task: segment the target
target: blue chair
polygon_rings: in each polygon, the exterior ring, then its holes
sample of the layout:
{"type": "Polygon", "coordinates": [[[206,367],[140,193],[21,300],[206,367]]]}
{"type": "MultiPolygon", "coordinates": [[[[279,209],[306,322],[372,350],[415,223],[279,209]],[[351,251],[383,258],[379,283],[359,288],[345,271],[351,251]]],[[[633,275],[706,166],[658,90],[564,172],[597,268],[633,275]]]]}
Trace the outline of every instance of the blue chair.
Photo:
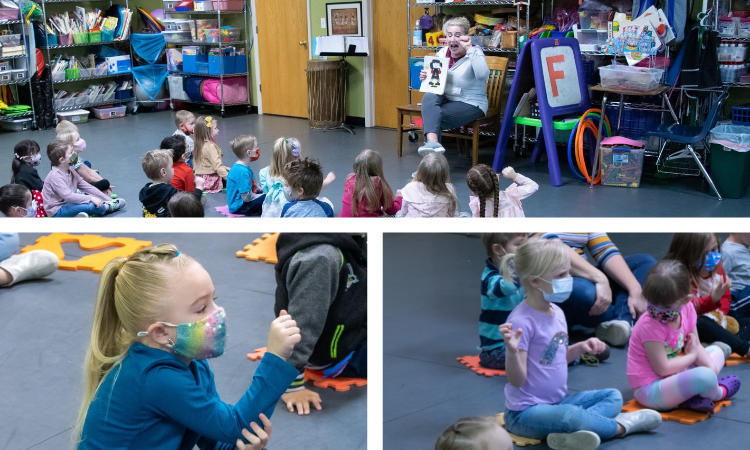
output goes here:
{"type": "Polygon", "coordinates": [[[704,165],[695,150],[693,145],[697,143],[702,143],[704,160],[706,162],[709,154],[709,145],[707,140],[710,131],[716,124],[718,120],[722,105],[727,97],[727,93],[725,89],[711,108],[704,122],[702,127],[698,127],[678,124],[671,124],[669,125],[661,124],[645,132],[645,136],[654,136],[665,140],[661,148],[657,162],[657,167],[662,161],[664,149],[669,141],[678,143],[686,146],[689,153],[695,161],[701,173],[717,196],[719,200],[723,200],[704,165]]]}

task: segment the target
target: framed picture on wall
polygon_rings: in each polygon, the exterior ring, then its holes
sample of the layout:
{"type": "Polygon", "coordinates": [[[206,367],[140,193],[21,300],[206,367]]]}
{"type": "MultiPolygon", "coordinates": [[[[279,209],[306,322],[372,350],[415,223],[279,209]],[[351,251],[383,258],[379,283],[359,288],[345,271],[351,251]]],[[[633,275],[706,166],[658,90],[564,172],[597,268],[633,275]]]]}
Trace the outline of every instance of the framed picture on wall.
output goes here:
{"type": "Polygon", "coordinates": [[[363,36],[362,21],[362,1],[357,2],[335,3],[326,3],[327,12],[328,36],[363,36]]]}

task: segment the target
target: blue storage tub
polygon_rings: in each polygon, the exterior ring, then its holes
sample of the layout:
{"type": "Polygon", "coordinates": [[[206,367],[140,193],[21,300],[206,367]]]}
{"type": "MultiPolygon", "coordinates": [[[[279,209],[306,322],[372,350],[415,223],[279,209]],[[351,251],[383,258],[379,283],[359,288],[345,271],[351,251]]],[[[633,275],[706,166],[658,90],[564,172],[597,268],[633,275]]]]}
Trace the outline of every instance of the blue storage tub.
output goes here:
{"type": "Polygon", "coordinates": [[[183,68],[184,72],[191,73],[208,73],[207,63],[208,65],[208,55],[183,55],[183,68]],[[206,64],[205,72],[199,72],[198,67],[199,63],[206,64]]]}
{"type": "Polygon", "coordinates": [[[235,73],[235,56],[223,56],[223,60],[220,61],[220,55],[210,55],[208,61],[208,73],[212,75],[227,74],[235,73]],[[222,65],[220,68],[220,64],[222,65]]]}
{"type": "Polygon", "coordinates": [[[424,66],[424,58],[410,58],[409,63],[410,73],[411,87],[414,89],[419,89],[421,86],[420,73],[424,66]]]}
{"type": "Polygon", "coordinates": [[[248,68],[247,67],[247,55],[235,55],[234,57],[235,61],[234,70],[235,73],[242,73],[247,72],[248,68]]]}

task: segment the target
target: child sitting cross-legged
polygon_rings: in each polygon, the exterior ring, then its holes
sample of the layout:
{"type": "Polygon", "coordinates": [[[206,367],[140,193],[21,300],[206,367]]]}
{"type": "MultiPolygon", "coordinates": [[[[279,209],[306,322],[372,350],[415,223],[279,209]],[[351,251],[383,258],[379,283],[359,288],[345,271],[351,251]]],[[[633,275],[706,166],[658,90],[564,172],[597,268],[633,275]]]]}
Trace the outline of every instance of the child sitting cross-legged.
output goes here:
{"type": "Polygon", "coordinates": [[[740,389],[740,380],[734,375],[718,378],[719,372],[724,365],[724,352],[718,347],[713,345],[704,349],[701,345],[696,327],[697,315],[692,299],[689,272],[681,262],[673,259],[666,259],[653,266],[643,287],[643,296],[648,302],[648,311],[638,319],[633,329],[628,352],[627,375],[636,400],[646,407],[664,411],[679,407],[704,412],[714,412],[714,402],[732,397],[740,389]],[[685,355],[679,356],[683,350],[685,355]]]}
{"type": "Polygon", "coordinates": [[[87,147],[86,141],[82,138],[77,130],[71,129],[57,133],[56,139],[67,142],[72,145],[73,151],[78,153],[78,159],[76,163],[71,165],[71,169],[76,171],[81,177],[84,180],[107,195],[111,195],[113,187],[108,180],[103,178],[100,174],[84,162],[80,155],[87,147]]]}
{"type": "Polygon", "coordinates": [[[217,193],[221,191],[225,185],[229,168],[223,165],[222,159],[223,155],[221,148],[215,142],[219,132],[217,120],[210,116],[201,116],[196,120],[195,131],[194,169],[196,176],[204,180],[203,190],[208,193],[217,193]]]}
{"type": "Polygon", "coordinates": [[[317,198],[323,186],[324,179],[321,165],[317,159],[307,158],[290,161],[284,168],[283,176],[285,185],[284,192],[287,202],[282,208],[281,217],[334,217],[333,205],[327,198],[317,198]]]}
{"type": "Polygon", "coordinates": [[[238,160],[231,168],[227,177],[227,191],[228,211],[233,214],[239,214],[247,216],[261,216],[265,196],[262,190],[258,185],[250,163],[259,159],[260,153],[256,137],[249,135],[240,135],[231,141],[230,145],[238,160]]]}
{"type": "Polygon", "coordinates": [[[506,407],[504,418],[508,432],[528,438],[546,439],[549,447],[556,450],[593,450],[600,445],[601,440],[655,429],[661,424],[661,415],[653,409],[621,414],[623,402],[621,393],[615,389],[585,391],[568,395],[567,390],[568,364],[587,352],[594,354],[601,353],[606,345],[595,337],[573,345],[568,344],[568,329],[564,313],[555,303],[564,302],[570,295],[573,285],[568,247],[559,242],[533,238],[518,247],[516,254],[506,254],[501,261],[501,269],[507,283],[512,283],[515,276],[524,289],[525,299],[511,313],[506,324],[500,326],[506,349],[506,370],[508,383],[505,387],[506,407]]]}
{"type": "Polygon", "coordinates": [[[76,171],[70,168],[78,162],[78,153],[73,150],[73,146],[67,142],[59,140],[54,140],[47,146],[47,154],[53,167],[45,179],[42,193],[45,203],[45,209],[49,217],[100,216],[119,210],[125,206],[125,200],[121,198],[114,200],[82,179],[76,171]]]}
{"type": "MultiPolygon", "coordinates": [[[[141,190],[139,194],[139,199],[143,205],[143,217],[171,217],[168,207],[168,203],[172,196],[178,193],[177,189],[170,184],[174,175],[172,151],[168,150],[152,150],[147,152],[142,161],[142,167],[147,177],[151,179],[151,182],[146,184],[141,190]]],[[[202,179],[197,178],[196,181],[197,186],[193,192],[199,201],[202,196],[202,179]]]]}

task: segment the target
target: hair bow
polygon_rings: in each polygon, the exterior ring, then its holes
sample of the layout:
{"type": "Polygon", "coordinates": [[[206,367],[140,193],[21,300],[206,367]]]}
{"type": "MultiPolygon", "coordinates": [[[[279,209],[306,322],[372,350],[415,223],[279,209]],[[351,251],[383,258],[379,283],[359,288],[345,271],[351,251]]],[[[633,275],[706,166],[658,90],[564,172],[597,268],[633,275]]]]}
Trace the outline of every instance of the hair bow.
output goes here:
{"type": "Polygon", "coordinates": [[[213,125],[212,124],[213,117],[211,116],[207,116],[206,118],[205,116],[206,127],[208,128],[212,128],[213,125]]]}

